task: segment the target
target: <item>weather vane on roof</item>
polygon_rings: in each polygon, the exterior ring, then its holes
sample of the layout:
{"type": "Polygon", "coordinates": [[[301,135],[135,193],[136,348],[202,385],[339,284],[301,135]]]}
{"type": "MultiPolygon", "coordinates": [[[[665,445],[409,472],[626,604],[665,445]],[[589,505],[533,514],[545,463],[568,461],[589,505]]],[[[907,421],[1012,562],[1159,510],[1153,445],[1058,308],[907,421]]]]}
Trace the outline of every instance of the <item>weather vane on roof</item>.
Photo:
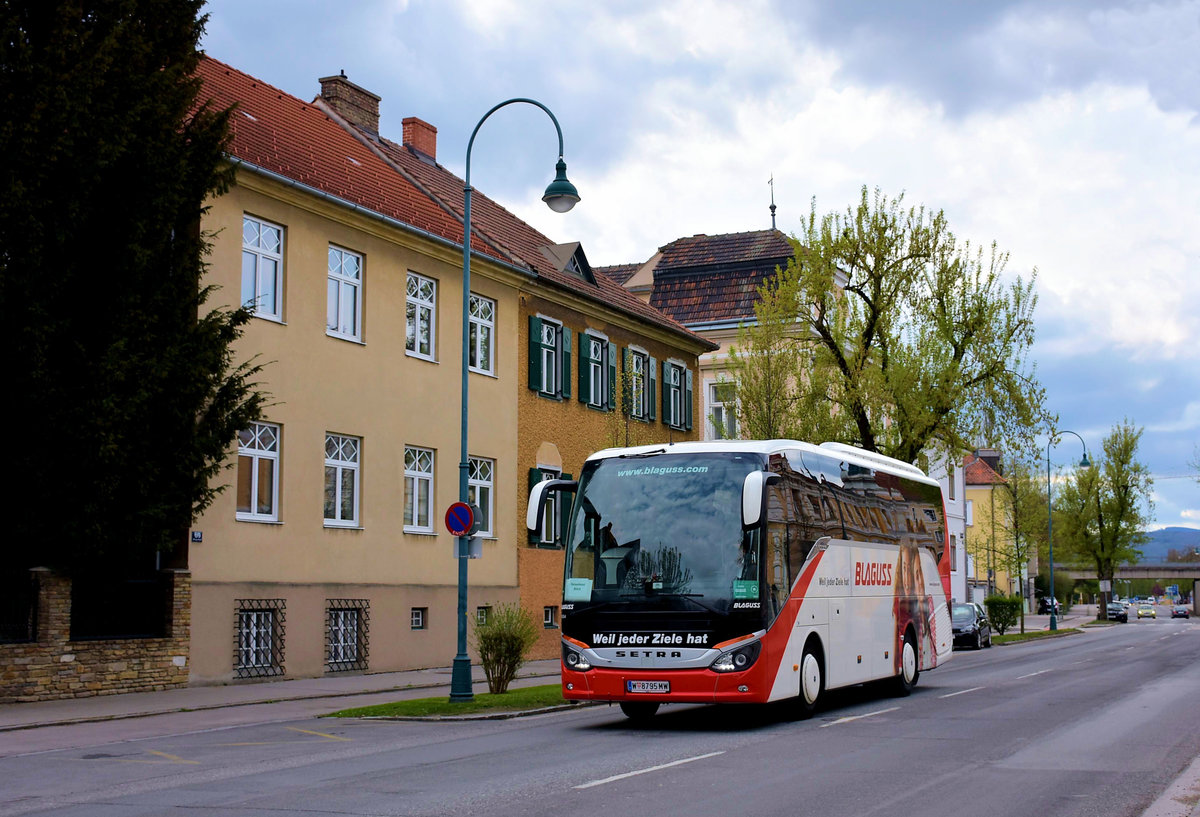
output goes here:
{"type": "Polygon", "coordinates": [[[772,230],[776,229],[775,215],[776,207],[774,200],[773,171],[768,182],[771,188],[771,201],[770,208],[772,223],[772,230]]]}

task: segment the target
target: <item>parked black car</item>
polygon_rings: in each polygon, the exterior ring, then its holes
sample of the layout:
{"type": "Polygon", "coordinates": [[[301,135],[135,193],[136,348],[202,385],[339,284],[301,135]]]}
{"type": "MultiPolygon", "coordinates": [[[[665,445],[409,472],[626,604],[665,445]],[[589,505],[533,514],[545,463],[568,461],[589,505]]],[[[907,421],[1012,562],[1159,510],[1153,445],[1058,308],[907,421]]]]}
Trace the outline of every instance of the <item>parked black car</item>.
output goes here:
{"type": "Polygon", "coordinates": [[[952,604],[951,609],[954,648],[967,647],[978,649],[992,644],[990,623],[982,607],[974,604],[952,604]]]}
{"type": "Polygon", "coordinates": [[[1124,623],[1128,623],[1128,612],[1124,605],[1118,602],[1110,602],[1107,606],[1107,616],[1108,620],[1118,621],[1124,623]]]}

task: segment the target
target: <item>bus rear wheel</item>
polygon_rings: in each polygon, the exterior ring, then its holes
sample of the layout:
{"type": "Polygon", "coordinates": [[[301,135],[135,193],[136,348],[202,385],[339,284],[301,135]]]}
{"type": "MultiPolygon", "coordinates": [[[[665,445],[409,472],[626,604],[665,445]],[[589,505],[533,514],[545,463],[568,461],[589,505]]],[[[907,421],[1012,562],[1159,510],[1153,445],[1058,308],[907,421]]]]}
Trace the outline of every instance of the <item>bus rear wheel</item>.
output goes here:
{"type": "Polygon", "coordinates": [[[919,673],[918,659],[915,640],[910,632],[905,634],[904,640],[901,649],[901,665],[900,672],[893,678],[893,693],[899,696],[908,696],[918,681],[919,673]]]}
{"type": "Polygon", "coordinates": [[[655,715],[659,708],[660,704],[656,702],[620,702],[620,707],[624,715],[633,721],[642,722],[649,720],[655,715]]]}

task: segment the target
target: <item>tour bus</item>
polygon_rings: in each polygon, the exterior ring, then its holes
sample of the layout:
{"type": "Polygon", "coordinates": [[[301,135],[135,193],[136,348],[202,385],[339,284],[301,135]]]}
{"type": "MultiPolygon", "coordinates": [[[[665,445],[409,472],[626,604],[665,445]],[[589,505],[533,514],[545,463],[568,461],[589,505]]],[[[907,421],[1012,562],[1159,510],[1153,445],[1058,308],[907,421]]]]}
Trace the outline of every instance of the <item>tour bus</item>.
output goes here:
{"type": "Polygon", "coordinates": [[[906,696],[922,673],[952,658],[952,627],[948,608],[950,565],[940,484],[910,464],[841,444],[776,440],[689,442],[602,450],[588,457],[578,480],[548,479],[532,488],[526,525],[535,531],[554,510],[546,501],[551,492],[574,493],[567,529],[562,611],[562,686],[565,699],[616,702],[630,719],[650,718],[662,703],[716,703],[789,701],[797,717],[810,716],[825,690],[879,680],[906,696]]]}

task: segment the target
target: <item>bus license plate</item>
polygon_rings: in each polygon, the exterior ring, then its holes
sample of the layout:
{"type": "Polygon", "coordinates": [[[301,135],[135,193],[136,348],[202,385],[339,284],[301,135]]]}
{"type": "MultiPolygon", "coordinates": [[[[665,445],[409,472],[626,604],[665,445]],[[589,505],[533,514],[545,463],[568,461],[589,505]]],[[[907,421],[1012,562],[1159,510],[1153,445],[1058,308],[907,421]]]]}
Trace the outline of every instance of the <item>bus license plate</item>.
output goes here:
{"type": "Polygon", "coordinates": [[[627,680],[626,684],[627,692],[632,693],[669,693],[670,686],[668,681],[627,680]]]}

